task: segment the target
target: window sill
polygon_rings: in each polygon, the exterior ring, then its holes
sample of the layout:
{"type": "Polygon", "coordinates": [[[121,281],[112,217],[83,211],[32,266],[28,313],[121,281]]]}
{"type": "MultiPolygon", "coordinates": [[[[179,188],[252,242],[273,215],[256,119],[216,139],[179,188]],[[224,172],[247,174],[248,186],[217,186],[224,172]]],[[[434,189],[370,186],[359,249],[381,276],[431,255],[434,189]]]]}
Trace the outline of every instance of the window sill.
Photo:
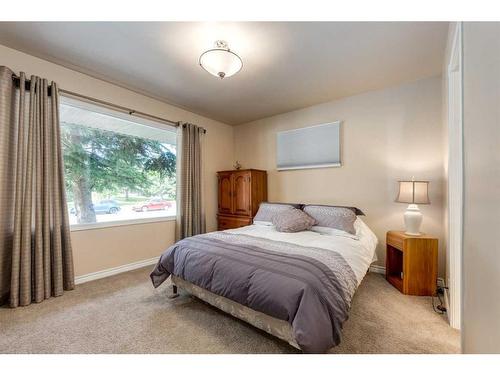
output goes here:
{"type": "Polygon", "coordinates": [[[149,218],[139,219],[125,220],[105,222],[100,223],[84,224],[75,224],[70,226],[70,232],[78,231],[95,230],[100,229],[104,229],[110,227],[114,227],[136,225],[161,222],[175,221],[177,216],[167,216],[165,217],[149,218]]]}

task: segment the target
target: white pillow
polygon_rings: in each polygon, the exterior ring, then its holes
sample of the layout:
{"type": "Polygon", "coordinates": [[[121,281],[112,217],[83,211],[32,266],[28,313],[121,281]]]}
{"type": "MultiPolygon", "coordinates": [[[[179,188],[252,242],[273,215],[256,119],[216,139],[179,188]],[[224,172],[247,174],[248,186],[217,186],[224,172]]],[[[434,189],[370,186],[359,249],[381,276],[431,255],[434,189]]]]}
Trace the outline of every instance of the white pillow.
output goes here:
{"type": "Polygon", "coordinates": [[[367,241],[375,244],[375,247],[378,242],[378,240],[374,233],[373,233],[360,217],[358,216],[353,224],[356,234],[351,234],[341,230],[328,227],[318,226],[313,226],[310,230],[321,234],[330,235],[338,235],[359,240],[366,237],[367,241]]]}
{"type": "Polygon", "coordinates": [[[337,236],[341,236],[354,239],[355,240],[359,240],[359,237],[357,233],[356,234],[352,234],[342,230],[328,227],[320,226],[312,226],[310,230],[324,235],[337,236]]]}
{"type": "Polygon", "coordinates": [[[264,221],[254,220],[253,223],[254,225],[265,226],[273,226],[273,223],[269,221],[264,221]]]}
{"type": "MultiPolygon", "coordinates": [[[[376,249],[378,242],[378,238],[373,232],[359,216],[354,224],[356,230],[356,234],[358,235],[361,242],[364,247],[368,249],[376,249]]],[[[377,261],[377,255],[375,250],[372,261],[373,262],[377,261]]]]}

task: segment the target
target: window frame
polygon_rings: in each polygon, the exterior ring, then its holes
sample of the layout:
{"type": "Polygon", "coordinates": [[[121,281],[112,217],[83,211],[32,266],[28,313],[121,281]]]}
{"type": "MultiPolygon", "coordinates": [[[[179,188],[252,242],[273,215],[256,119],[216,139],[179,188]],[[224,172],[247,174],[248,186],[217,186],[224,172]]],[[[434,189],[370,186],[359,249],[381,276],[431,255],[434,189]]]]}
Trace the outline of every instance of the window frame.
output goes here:
{"type": "Polygon", "coordinates": [[[165,216],[153,218],[142,218],[136,219],[120,220],[105,222],[98,223],[80,224],[74,224],[70,225],[70,232],[79,231],[92,230],[103,229],[109,227],[115,227],[136,225],[163,222],[176,221],[176,215],[168,215],[170,216],[165,216]]]}
{"type": "MultiPolygon", "coordinates": [[[[127,113],[122,110],[120,106],[106,105],[98,102],[94,102],[85,98],[75,97],[71,95],[60,92],[60,104],[78,102],[80,108],[87,109],[92,111],[96,106],[103,111],[101,113],[118,116],[119,118],[130,121],[135,122],[144,126],[153,127],[162,130],[176,132],[176,139],[178,139],[177,134],[177,127],[160,121],[147,119],[141,116],[134,116],[133,113],[127,113]]],[[[90,230],[95,230],[115,227],[145,224],[163,222],[175,221],[177,217],[175,214],[166,216],[120,220],[82,224],[70,224],[70,232],[90,230]]],[[[147,115],[153,118],[156,117],[152,115],[147,115]]],[[[179,202],[176,196],[176,204],[179,202]]],[[[177,141],[175,145],[177,151],[177,141]]]]}

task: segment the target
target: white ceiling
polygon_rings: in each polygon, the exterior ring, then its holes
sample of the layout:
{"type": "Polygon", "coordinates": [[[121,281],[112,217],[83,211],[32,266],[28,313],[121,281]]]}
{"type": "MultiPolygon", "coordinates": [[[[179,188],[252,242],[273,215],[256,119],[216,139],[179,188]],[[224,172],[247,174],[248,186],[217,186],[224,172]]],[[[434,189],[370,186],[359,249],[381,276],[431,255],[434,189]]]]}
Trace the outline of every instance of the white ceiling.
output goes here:
{"type": "Polygon", "coordinates": [[[436,22],[370,22],[245,22],[231,23],[165,22],[160,23],[140,22],[90,22],[62,23],[2,22],[0,26],[0,43],[10,47],[121,85],[229,124],[238,124],[347,96],[440,74],[443,62],[448,24],[436,22]],[[235,76],[220,80],[204,71],[198,64],[200,54],[211,47],[216,39],[226,40],[232,50],[240,55],[243,61],[243,69],[235,76]]]}

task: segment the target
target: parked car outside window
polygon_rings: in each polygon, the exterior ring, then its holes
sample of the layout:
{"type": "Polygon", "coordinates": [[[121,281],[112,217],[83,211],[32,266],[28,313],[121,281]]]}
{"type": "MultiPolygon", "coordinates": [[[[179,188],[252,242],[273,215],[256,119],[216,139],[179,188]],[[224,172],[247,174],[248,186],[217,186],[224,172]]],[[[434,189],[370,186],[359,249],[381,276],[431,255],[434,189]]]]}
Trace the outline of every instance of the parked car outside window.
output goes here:
{"type": "Polygon", "coordinates": [[[96,214],[106,213],[107,214],[115,214],[119,212],[121,208],[119,203],[114,200],[103,200],[98,203],[94,205],[94,210],[96,214]]]}
{"type": "MultiPolygon", "coordinates": [[[[92,205],[93,209],[96,214],[114,214],[118,213],[121,209],[120,205],[117,201],[113,200],[101,200],[101,201],[97,203],[92,205]]],[[[70,210],[70,214],[76,215],[77,213],[76,209],[73,206],[70,210]]]]}
{"type": "Polygon", "coordinates": [[[164,200],[160,198],[152,198],[143,203],[139,204],[133,206],[133,210],[137,212],[143,212],[159,210],[164,210],[172,207],[172,202],[164,200]]]}

